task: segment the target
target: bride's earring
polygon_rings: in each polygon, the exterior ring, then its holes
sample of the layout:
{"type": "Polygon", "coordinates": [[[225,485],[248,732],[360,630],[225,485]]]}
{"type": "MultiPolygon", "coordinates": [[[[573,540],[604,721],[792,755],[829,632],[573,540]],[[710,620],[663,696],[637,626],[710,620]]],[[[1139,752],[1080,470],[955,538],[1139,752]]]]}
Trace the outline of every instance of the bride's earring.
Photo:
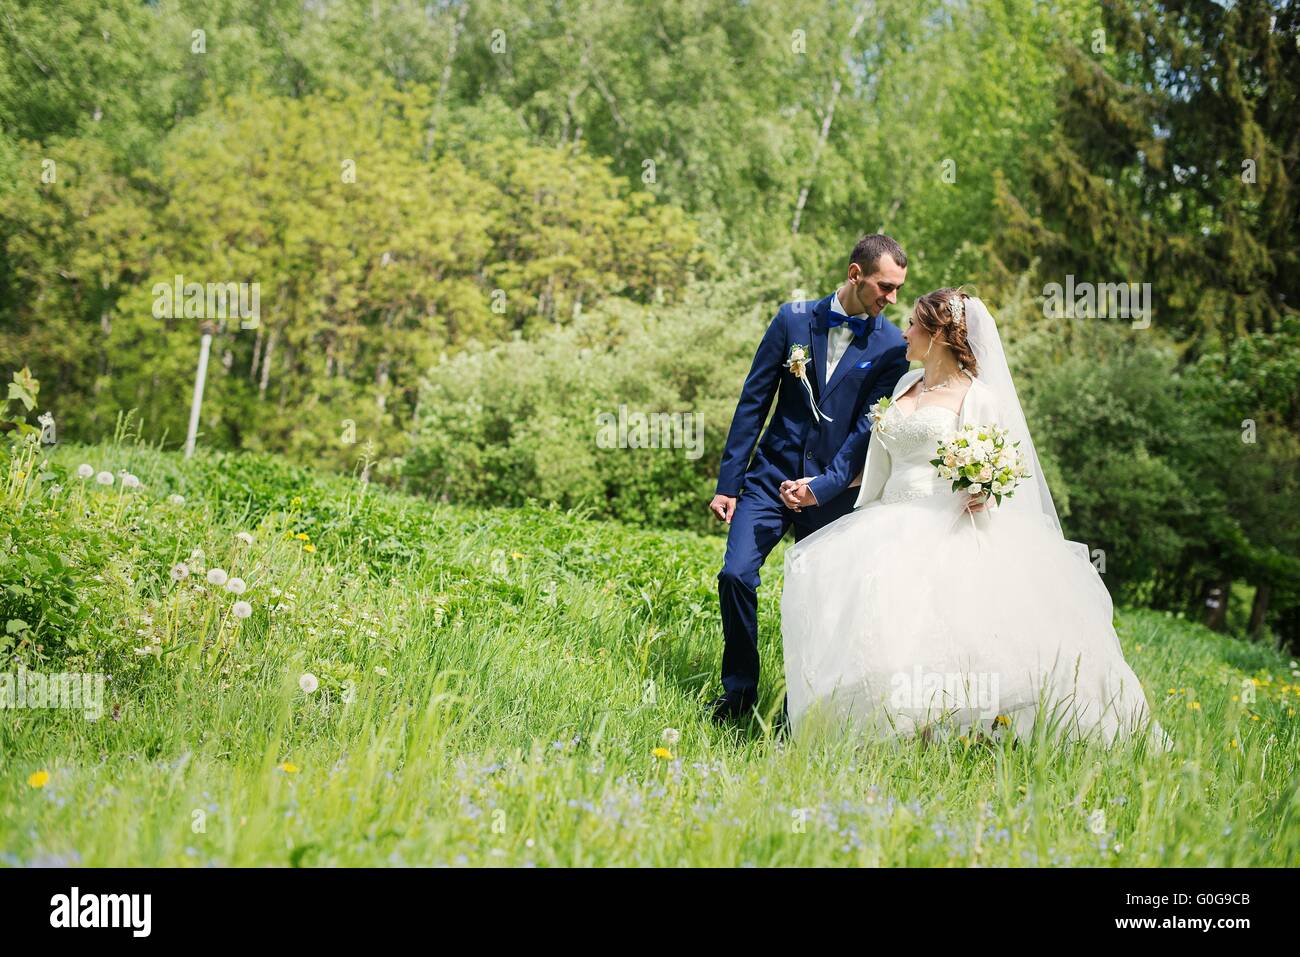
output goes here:
{"type": "Polygon", "coordinates": [[[922,359],[927,357],[933,345],[935,336],[931,334],[927,349],[925,353],[923,354],[922,359]]]}

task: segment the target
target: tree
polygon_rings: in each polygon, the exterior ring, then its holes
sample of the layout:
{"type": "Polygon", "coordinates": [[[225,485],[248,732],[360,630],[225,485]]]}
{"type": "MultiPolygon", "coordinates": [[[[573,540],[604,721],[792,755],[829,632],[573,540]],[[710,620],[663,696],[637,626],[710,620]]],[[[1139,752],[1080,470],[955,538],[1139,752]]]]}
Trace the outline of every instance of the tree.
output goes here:
{"type": "MultiPolygon", "coordinates": [[[[182,436],[200,321],[216,322],[218,330],[203,422],[208,443],[288,451],[341,465],[357,451],[339,438],[350,429],[388,454],[398,451],[417,396],[417,376],[442,354],[474,339],[494,340],[568,321],[606,296],[671,301],[707,265],[694,230],[681,213],[613,175],[604,163],[573,152],[502,138],[466,140],[449,113],[442,147],[426,157],[426,126],[434,92],[423,86],[403,91],[378,78],[365,86],[293,99],[254,91],[179,124],[164,143],[161,172],[132,180],[110,173],[107,149],[92,141],[69,142],[68,185],[27,186],[0,205],[12,280],[5,298],[18,322],[6,338],[19,356],[62,357],[46,376],[69,404],[93,380],[85,423],[123,408],[139,408],[152,435],[182,436]],[[172,294],[180,286],[258,289],[258,315],[207,314],[205,298],[172,294]]],[[[28,163],[34,177],[45,150],[28,143],[28,163]]]]}
{"type": "Polygon", "coordinates": [[[1035,149],[1023,184],[1004,177],[999,190],[999,230],[990,248],[1008,276],[1037,264],[1038,275],[1060,283],[1068,273],[1090,282],[1150,282],[1159,324],[1189,344],[1189,359],[1211,342],[1254,331],[1270,332],[1300,298],[1300,219],[1296,187],[1300,148],[1294,116],[1300,85],[1300,11],[1291,3],[1250,0],[1230,4],[1107,0],[1103,5],[1104,20],[1087,48],[1064,42],[1056,48],[1066,71],[1058,87],[1059,121],[1046,146],[1035,149]]]}

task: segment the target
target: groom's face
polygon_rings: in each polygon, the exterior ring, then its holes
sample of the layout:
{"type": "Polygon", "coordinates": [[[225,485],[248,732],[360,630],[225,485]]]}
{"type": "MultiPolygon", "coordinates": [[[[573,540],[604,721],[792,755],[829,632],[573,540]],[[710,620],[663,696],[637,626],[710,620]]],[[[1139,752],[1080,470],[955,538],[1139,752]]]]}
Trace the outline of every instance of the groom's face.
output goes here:
{"type": "Polygon", "coordinates": [[[856,262],[849,265],[848,280],[853,286],[863,311],[872,316],[878,315],[889,305],[896,303],[898,291],[906,280],[906,268],[899,266],[888,254],[881,255],[874,272],[868,276],[856,262]]]}

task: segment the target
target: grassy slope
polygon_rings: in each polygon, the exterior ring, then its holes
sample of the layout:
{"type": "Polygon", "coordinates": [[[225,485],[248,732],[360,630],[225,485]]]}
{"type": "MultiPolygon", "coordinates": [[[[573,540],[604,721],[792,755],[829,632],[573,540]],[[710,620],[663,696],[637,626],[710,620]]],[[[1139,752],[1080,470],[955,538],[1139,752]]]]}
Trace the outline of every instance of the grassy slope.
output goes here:
{"type": "MultiPolygon", "coordinates": [[[[1295,764],[1300,747],[1289,664],[1274,654],[1162,615],[1124,611],[1119,622],[1124,647],[1179,751],[1167,756],[1119,750],[948,744],[790,746],[769,736],[761,725],[720,730],[704,719],[700,702],[714,689],[721,644],[714,583],[723,541],[679,533],[645,533],[546,509],[475,511],[436,506],[256,457],[200,456],[190,463],[129,446],[60,450],[58,467],[131,468],[146,484],[132,493],[67,478],[53,500],[10,493],[4,521],[106,529],[111,557],[92,583],[115,716],[91,722],[69,711],[0,711],[0,864],[75,863],[92,865],[433,864],[1296,865],[1300,860],[1295,764]],[[212,564],[247,579],[254,616],[239,624],[228,616],[233,597],[192,579],[175,586],[167,571],[198,545],[212,564]],[[224,652],[214,665],[199,661],[200,640],[221,636],[224,652]],[[652,755],[666,727],[681,731],[670,759],[652,755]],[[1254,705],[1235,700],[1247,675],[1259,678],[1254,705]],[[296,683],[309,670],[323,683],[309,696],[296,683]],[[45,787],[30,787],[29,774],[49,771],[45,787]],[[155,641],[163,654],[135,654],[155,641]]],[[[779,707],[779,553],[760,592],[767,710],[779,707]]]]}

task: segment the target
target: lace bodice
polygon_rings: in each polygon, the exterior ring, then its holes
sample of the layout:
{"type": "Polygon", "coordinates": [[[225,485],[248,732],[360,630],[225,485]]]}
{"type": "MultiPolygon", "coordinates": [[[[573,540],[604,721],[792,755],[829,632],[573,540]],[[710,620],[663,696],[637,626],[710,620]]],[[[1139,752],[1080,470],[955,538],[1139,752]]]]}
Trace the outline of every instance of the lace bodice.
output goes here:
{"type": "Polygon", "coordinates": [[[874,428],[874,439],[881,441],[890,456],[891,470],[881,497],[882,504],[911,500],[951,491],[951,482],[940,479],[930,461],[935,455],[938,443],[952,433],[960,417],[953,410],[937,405],[924,406],[906,414],[900,411],[897,404],[891,404],[874,428]]]}

